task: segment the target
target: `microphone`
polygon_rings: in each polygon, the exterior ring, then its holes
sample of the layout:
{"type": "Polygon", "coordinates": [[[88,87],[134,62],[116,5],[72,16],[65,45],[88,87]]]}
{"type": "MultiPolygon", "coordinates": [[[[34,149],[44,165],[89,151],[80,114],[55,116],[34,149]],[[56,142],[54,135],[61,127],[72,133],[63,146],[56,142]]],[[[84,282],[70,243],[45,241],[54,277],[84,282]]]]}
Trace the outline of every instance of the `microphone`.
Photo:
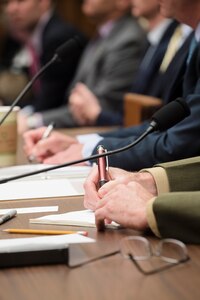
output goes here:
{"type": "Polygon", "coordinates": [[[41,173],[46,172],[65,167],[95,159],[115,154],[129,149],[137,144],[141,141],[148,135],[153,132],[159,130],[166,130],[190,115],[190,110],[186,102],[183,99],[179,98],[164,106],[155,113],[152,117],[152,119],[148,127],[145,132],[141,135],[134,141],[126,146],[119,148],[115,150],[105,152],[100,154],[96,154],[79,160],[75,160],[70,162],[43,169],[11,177],[0,180],[0,184],[19,179],[34,175],[41,173]]]}
{"type": "Polygon", "coordinates": [[[5,120],[12,111],[14,107],[25,95],[30,89],[38,78],[52,65],[56,62],[59,62],[64,61],[68,58],[70,54],[77,55],[81,52],[79,51],[82,50],[84,46],[84,44],[78,36],[75,36],[67,41],[56,49],[55,53],[51,59],[36,73],[17,97],[14,101],[10,107],[10,108],[2,118],[0,121],[0,126],[2,125],[5,120]]]}
{"type": "Polygon", "coordinates": [[[154,114],[152,117],[152,125],[155,126],[155,129],[160,131],[164,131],[172,127],[179,122],[185,117],[190,115],[190,110],[186,102],[181,98],[177,98],[176,100],[171,102],[164,106],[156,112],[154,114]]]}

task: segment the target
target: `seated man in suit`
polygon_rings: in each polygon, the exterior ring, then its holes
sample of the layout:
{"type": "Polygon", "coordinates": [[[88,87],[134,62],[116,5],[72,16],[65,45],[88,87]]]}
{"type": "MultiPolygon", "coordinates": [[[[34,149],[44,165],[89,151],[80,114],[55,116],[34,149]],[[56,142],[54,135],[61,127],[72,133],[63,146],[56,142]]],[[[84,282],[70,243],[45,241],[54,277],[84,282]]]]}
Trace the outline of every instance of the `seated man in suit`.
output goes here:
{"type": "Polygon", "coordinates": [[[109,168],[109,174],[112,179],[97,191],[96,187],[99,179],[97,167],[94,168],[86,180],[85,185],[85,192],[84,203],[85,207],[95,210],[97,220],[112,220],[121,224],[122,226],[138,230],[143,230],[150,228],[155,235],[162,238],[176,238],[185,242],[196,243],[200,243],[200,184],[199,180],[200,172],[200,156],[196,157],[160,164],[148,169],[144,169],[140,172],[131,173],[121,169],[113,168],[109,168]]]}
{"type": "MultiPolygon", "coordinates": [[[[73,81],[67,92],[67,98],[69,98],[69,103],[55,110],[46,111],[39,115],[32,115],[32,126],[35,121],[35,127],[40,126],[42,121],[44,125],[48,125],[51,121],[55,122],[57,127],[71,127],[83,125],[96,125],[121,124],[122,108],[123,106],[122,95],[130,88],[134,74],[137,69],[146,46],[146,36],[145,32],[134,18],[130,14],[130,0],[112,0],[108,1],[102,0],[98,1],[90,0],[84,0],[82,8],[85,15],[89,17],[96,25],[98,30],[97,35],[89,44],[86,48],[82,57],[73,81]],[[98,100],[99,111],[93,119],[87,121],[87,116],[80,112],[79,116],[71,106],[71,103],[80,87],[87,91],[91,90],[98,100]]],[[[91,104],[84,100],[84,106],[88,111],[91,104]]]]}
{"type": "MultiPolygon", "coordinates": [[[[27,77],[32,78],[38,70],[50,60],[59,46],[76,35],[86,44],[86,39],[79,31],[59,18],[55,12],[53,0],[25,0],[21,1],[13,0],[6,0],[3,9],[4,15],[7,21],[7,33],[4,41],[0,64],[0,70],[6,74],[9,72],[12,73],[9,78],[14,80],[14,74],[25,73],[27,77]]],[[[54,108],[62,104],[65,98],[65,94],[66,86],[70,83],[76,67],[80,54],[75,56],[71,56],[62,63],[54,64],[39,80],[34,86],[30,97],[24,99],[18,104],[22,107],[29,106],[29,111],[42,111],[47,109],[54,108]]],[[[6,104],[15,101],[8,98],[6,104]]],[[[8,82],[8,89],[13,85],[8,82]]],[[[5,84],[4,86],[4,94],[6,99],[5,84]]],[[[1,79],[5,81],[5,76],[1,79]]],[[[10,95],[9,89],[7,94],[10,95]]],[[[15,82],[12,84],[15,86],[15,82]]]]}
{"type": "MultiPolygon", "coordinates": [[[[115,221],[126,227],[142,230],[149,228],[159,237],[176,238],[180,239],[186,242],[196,243],[200,243],[200,184],[199,180],[200,170],[200,156],[183,160],[159,164],[155,168],[144,170],[140,173],[129,173],[119,169],[111,170],[111,176],[113,180],[107,183],[97,192],[95,187],[98,180],[98,173],[97,168],[93,172],[88,179],[85,185],[86,192],[85,201],[85,206],[96,210],[96,214],[97,222],[104,220],[111,221],[115,221]]],[[[165,149],[171,149],[171,157],[180,156],[182,151],[184,156],[188,156],[189,152],[194,154],[199,152],[199,131],[200,127],[199,116],[200,111],[199,104],[200,96],[199,75],[200,63],[199,59],[200,25],[200,1],[192,0],[161,0],[161,12],[166,16],[173,17],[188,24],[194,28],[195,32],[195,36],[188,59],[184,85],[185,90],[184,95],[187,102],[191,109],[191,116],[182,121],[171,129],[164,133],[156,134],[150,139],[159,146],[155,150],[160,153],[149,153],[153,156],[156,155],[161,158],[164,150],[161,143],[165,143],[165,149]],[[198,143],[196,148],[194,144],[198,143]]],[[[147,160],[140,152],[140,159],[147,160]]],[[[123,160],[127,159],[126,154],[123,152],[123,160]]],[[[145,144],[141,143],[143,148],[145,144]]],[[[143,153],[145,151],[140,148],[143,153]]],[[[148,147],[148,151],[152,150],[148,147]]],[[[132,158],[134,161],[134,153],[132,158]]]]}
{"type": "MultiPolygon", "coordinates": [[[[148,126],[148,122],[142,123],[142,125],[110,132],[104,134],[86,135],[82,135],[75,138],[70,137],[54,132],[47,140],[37,143],[40,139],[44,130],[44,128],[28,132],[25,136],[25,150],[27,155],[29,155],[33,152],[39,161],[43,161],[45,163],[60,163],[82,158],[88,156],[92,153],[96,153],[96,145],[101,143],[106,146],[108,150],[117,148],[121,146],[121,143],[125,145],[134,140],[148,126]]],[[[188,45],[190,40],[186,39],[179,50],[163,75],[163,81],[164,83],[162,91],[162,96],[164,100],[164,103],[168,103],[177,97],[182,95],[182,81],[184,76],[188,52],[188,45]]],[[[151,137],[149,137],[146,147],[137,149],[138,146],[126,152],[127,159],[124,159],[124,154],[119,154],[109,158],[110,165],[123,167],[129,169],[136,170],[147,164],[149,158],[149,164],[152,165],[157,162],[150,154],[148,148],[157,147],[157,139],[151,143],[151,137]],[[140,157],[140,152],[143,151],[144,153],[143,157],[140,157]],[[135,158],[134,151],[137,151],[136,157],[135,158]]],[[[163,154],[162,161],[165,161],[165,155],[163,154]]],[[[163,151],[165,150],[163,145],[162,144],[163,151]]],[[[160,153],[158,150],[155,154],[160,153]]],[[[181,28],[185,28],[182,25],[181,28]]],[[[162,47],[162,42],[160,46],[162,47]]]]}

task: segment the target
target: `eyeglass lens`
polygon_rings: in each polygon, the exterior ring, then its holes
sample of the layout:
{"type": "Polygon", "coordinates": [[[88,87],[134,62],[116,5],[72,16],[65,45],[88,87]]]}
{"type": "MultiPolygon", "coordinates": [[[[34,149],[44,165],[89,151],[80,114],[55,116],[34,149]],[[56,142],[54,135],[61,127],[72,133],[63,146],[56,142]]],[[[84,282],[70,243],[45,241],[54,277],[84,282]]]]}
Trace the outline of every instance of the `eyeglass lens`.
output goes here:
{"type": "Polygon", "coordinates": [[[156,255],[160,256],[160,258],[167,262],[171,263],[175,263],[186,260],[188,256],[186,246],[180,241],[172,239],[164,239],[159,243],[156,253],[157,251],[156,255]]]}
{"type": "Polygon", "coordinates": [[[142,273],[147,274],[153,274],[159,271],[166,269],[171,266],[187,261],[189,258],[187,254],[187,249],[185,245],[181,241],[174,239],[164,239],[160,241],[158,245],[153,249],[150,243],[146,238],[138,236],[134,236],[132,237],[127,237],[122,239],[120,245],[120,250],[123,257],[129,258],[134,262],[136,266],[142,273]],[[152,268],[153,264],[154,266],[152,259],[150,259],[152,256],[160,258],[160,263],[165,261],[169,264],[156,266],[156,269],[143,270],[142,266],[138,265],[137,261],[142,261],[146,260],[152,268]]]}

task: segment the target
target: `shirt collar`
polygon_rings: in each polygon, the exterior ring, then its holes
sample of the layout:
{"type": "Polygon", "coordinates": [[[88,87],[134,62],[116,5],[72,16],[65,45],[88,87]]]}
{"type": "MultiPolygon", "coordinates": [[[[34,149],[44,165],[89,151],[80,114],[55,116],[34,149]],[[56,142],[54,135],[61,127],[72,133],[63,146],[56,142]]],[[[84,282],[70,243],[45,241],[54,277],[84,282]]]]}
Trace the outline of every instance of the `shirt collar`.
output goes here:
{"type": "Polygon", "coordinates": [[[115,24],[115,22],[113,21],[109,21],[107,22],[103,25],[98,28],[98,32],[101,37],[104,38],[105,38],[109,35],[113,28],[115,24]]]}
{"type": "Polygon", "coordinates": [[[150,31],[149,31],[147,35],[148,41],[149,41],[151,45],[155,46],[159,44],[160,41],[163,36],[164,33],[169,25],[172,21],[171,19],[166,19],[164,20],[163,20],[160,24],[150,31]]]}

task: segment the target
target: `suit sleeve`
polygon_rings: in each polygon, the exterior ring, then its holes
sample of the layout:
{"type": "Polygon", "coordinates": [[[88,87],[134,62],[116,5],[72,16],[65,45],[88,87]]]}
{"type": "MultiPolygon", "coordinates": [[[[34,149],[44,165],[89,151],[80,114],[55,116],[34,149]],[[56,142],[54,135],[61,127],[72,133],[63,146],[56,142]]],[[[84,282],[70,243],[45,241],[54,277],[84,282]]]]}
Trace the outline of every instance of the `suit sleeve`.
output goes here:
{"type": "MultiPolygon", "coordinates": [[[[109,159],[110,165],[123,168],[127,170],[139,170],[146,167],[151,167],[157,163],[171,161],[199,155],[200,143],[199,135],[200,129],[200,123],[199,119],[200,111],[199,97],[200,87],[200,83],[198,80],[194,95],[188,95],[185,99],[191,110],[191,115],[165,132],[156,132],[149,135],[141,142],[125,152],[114,155],[109,159]]],[[[137,132],[135,132],[134,126],[127,131],[127,136],[117,138],[117,133],[115,133],[115,137],[107,136],[100,142],[109,150],[112,150],[123,147],[134,141],[138,136],[140,130],[137,127],[137,132]]]]}
{"type": "Polygon", "coordinates": [[[153,232],[158,236],[165,238],[173,238],[182,240],[183,242],[192,243],[200,243],[200,191],[193,192],[177,192],[162,194],[155,199],[153,202],[148,204],[147,211],[149,225],[153,232]]]}
{"type": "Polygon", "coordinates": [[[143,170],[151,173],[155,179],[158,191],[158,197],[150,201],[147,206],[147,215],[149,226],[156,235],[160,237],[168,237],[180,239],[185,242],[200,243],[200,184],[199,180],[200,170],[200,157],[194,157],[188,159],[176,161],[159,165],[152,169],[143,170]]]}

